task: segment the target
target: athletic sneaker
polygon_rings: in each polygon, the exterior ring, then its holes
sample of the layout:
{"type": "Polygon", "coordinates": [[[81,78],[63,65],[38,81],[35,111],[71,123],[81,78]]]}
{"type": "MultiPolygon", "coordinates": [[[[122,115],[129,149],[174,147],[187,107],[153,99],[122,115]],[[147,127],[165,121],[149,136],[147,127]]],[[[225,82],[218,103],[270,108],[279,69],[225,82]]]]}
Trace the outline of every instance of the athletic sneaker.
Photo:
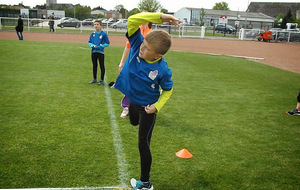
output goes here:
{"type": "Polygon", "coordinates": [[[100,80],[98,84],[99,85],[104,85],[104,84],[103,80],[100,80]]]}
{"type": "Polygon", "coordinates": [[[97,80],[95,79],[91,81],[90,80],[89,84],[97,83],[97,80]]]}
{"type": "Polygon", "coordinates": [[[136,181],[136,185],[134,189],[135,190],[153,190],[154,189],[152,183],[150,181],[146,182],[136,181]]]}
{"type": "Polygon", "coordinates": [[[287,111],[286,113],[287,115],[291,115],[300,116],[300,111],[298,109],[294,109],[291,111],[287,111]]]}
{"type": "Polygon", "coordinates": [[[128,116],[129,111],[127,107],[125,108],[124,108],[122,113],[121,113],[120,117],[125,118],[128,116]]]}

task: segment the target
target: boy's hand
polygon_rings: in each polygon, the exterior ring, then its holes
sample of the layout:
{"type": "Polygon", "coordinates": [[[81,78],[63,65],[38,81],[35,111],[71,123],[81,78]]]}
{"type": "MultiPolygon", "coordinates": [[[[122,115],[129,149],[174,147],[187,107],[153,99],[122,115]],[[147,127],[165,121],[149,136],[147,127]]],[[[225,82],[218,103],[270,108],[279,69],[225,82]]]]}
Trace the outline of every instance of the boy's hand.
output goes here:
{"type": "Polygon", "coordinates": [[[149,114],[156,113],[157,111],[156,107],[153,105],[147,105],[145,108],[146,113],[149,114]]]}
{"type": "Polygon", "coordinates": [[[172,15],[168,14],[161,14],[161,20],[164,22],[168,22],[174,25],[175,26],[179,26],[179,27],[181,26],[177,23],[181,22],[180,20],[172,15]]]}

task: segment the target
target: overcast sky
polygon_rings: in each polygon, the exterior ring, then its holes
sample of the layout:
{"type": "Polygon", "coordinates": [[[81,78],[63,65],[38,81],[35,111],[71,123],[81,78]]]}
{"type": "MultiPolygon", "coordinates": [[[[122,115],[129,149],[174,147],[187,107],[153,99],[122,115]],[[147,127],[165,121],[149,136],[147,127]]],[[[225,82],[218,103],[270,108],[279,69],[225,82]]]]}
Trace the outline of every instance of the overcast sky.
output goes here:
{"type": "MultiPolygon", "coordinates": [[[[190,7],[199,8],[212,9],[216,2],[224,1],[228,3],[230,10],[237,11],[244,11],[247,9],[248,3],[253,2],[300,2],[300,0],[158,0],[164,8],[171,12],[175,12],[184,7],[190,7]]],[[[122,4],[126,9],[130,11],[134,8],[136,8],[140,0],[57,0],[57,3],[67,3],[84,5],[89,6],[92,8],[100,6],[107,10],[113,10],[116,5],[122,4]]],[[[22,3],[26,6],[34,7],[36,5],[42,5],[46,3],[46,0],[0,0],[0,4],[5,4],[12,5],[22,3]]]]}

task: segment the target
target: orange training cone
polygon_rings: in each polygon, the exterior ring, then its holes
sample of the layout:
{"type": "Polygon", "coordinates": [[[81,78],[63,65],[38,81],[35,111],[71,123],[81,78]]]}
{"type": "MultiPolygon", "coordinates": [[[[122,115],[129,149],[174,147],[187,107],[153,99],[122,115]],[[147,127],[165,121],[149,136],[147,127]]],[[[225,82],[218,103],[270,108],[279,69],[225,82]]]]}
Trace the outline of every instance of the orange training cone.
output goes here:
{"type": "Polygon", "coordinates": [[[179,151],[176,153],[176,155],[177,157],[182,158],[192,158],[193,156],[187,149],[183,149],[179,151]]]}

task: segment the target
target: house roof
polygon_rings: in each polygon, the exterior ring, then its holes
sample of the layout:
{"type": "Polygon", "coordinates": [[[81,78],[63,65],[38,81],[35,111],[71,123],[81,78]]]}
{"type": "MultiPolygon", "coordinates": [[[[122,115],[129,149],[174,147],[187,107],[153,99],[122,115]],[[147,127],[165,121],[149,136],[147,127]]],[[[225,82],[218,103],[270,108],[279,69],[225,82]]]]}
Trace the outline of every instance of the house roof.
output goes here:
{"type": "Polygon", "coordinates": [[[291,3],[285,2],[251,2],[249,6],[248,7],[247,11],[254,12],[260,12],[276,18],[280,13],[286,15],[289,10],[291,10],[292,14],[296,14],[296,10],[300,10],[300,2],[289,2],[291,3]]]}
{"type": "MultiPolygon", "coordinates": [[[[250,19],[253,18],[257,19],[261,19],[274,20],[274,18],[265,14],[256,12],[247,12],[237,11],[223,10],[205,9],[204,8],[205,14],[206,15],[219,15],[221,16],[226,15],[227,17],[236,18],[239,14],[241,19],[246,17],[250,19]]],[[[195,8],[185,7],[184,8],[193,11],[191,10],[195,10],[199,11],[202,9],[200,8],[195,8]]]]}
{"type": "Polygon", "coordinates": [[[120,13],[116,11],[112,11],[100,10],[95,10],[90,12],[92,13],[90,14],[98,14],[102,13],[105,14],[109,13],[114,14],[120,14],[120,13]]]}

